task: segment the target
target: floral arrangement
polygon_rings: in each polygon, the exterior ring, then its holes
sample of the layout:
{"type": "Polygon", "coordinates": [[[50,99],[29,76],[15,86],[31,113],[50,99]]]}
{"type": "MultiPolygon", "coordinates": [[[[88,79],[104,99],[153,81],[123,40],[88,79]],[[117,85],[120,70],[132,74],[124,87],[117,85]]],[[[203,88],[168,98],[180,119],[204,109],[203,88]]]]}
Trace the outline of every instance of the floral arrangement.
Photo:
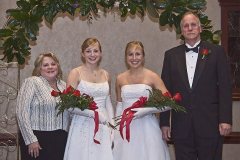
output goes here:
{"type": "Polygon", "coordinates": [[[99,141],[95,139],[95,136],[98,131],[99,127],[99,116],[97,111],[95,110],[98,109],[98,108],[93,98],[86,94],[81,94],[80,91],[75,89],[71,86],[69,86],[62,92],[58,92],[54,90],[52,90],[51,95],[55,97],[60,97],[60,101],[57,103],[56,108],[56,109],[60,110],[58,112],[58,114],[62,113],[66,110],[72,108],[72,109],[77,108],[81,109],[82,111],[85,109],[93,110],[94,112],[94,122],[95,124],[94,135],[93,139],[95,143],[100,144],[100,142],[99,141]]]}
{"type": "Polygon", "coordinates": [[[211,54],[211,51],[209,49],[205,48],[203,48],[200,53],[202,54],[202,59],[203,59],[209,55],[210,52],[211,54]]]}
{"type": "Polygon", "coordinates": [[[220,30],[214,31],[211,22],[203,12],[206,7],[206,0],[173,1],[159,0],[158,1],[140,0],[65,0],[17,0],[16,3],[17,8],[10,9],[6,10],[8,19],[0,31],[0,49],[3,56],[2,60],[9,62],[17,60],[18,64],[24,64],[31,54],[31,49],[30,42],[36,41],[39,34],[39,28],[42,21],[45,21],[52,25],[56,18],[66,13],[72,18],[79,15],[83,19],[87,18],[87,22],[91,24],[93,19],[99,20],[100,15],[101,15],[99,11],[104,11],[105,15],[116,11],[124,19],[130,15],[141,15],[142,18],[148,13],[152,17],[159,20],[159,24],[162,26],[168,25],[175,28],[178,35],[180,34],[180,20],[184,12],[191,11],[199,14],[199,18],[202,23],[203,30],[201,34],[203,40],[207,40],[217,44],[219,43],[220,35],[220,30]]]}
{"type": "Polygon", "coordinates": [[[186,112],[185,108],[175,103],[182,100],[180,93],[177,93],[172,97],[170,93],[168,92],[162,94],[161,90],[155,89],[151,90],[153,91],[149,90],[150,94],[148,100],[147,97],[141,97],[129,107],[124,110],[122,115],[119,117],[115,117],[116,123],[117,125],[121,125],[119,127],[120,134],[123,139],[124,139],[123,134],[123,128],[126,127],[126,138],[128,141],[129,143],[130,139],[130,124],[133,119],[135,116],[134,115],[135,111],[131,110],[135,108],[148,107],[154,107],[160,110],[164,110],[166,107],[170,107],[172,109],[177,112],[181,111],[182,112],[186,112]]]}
{"type": "Polygon", "coordinates": [[[72,108],[78,108],[82,110],[87,109],[93,110],[97,109],[96,103],[94,102],[93,97],[91,97],[88,95],[84,93],[85,94],[81,94],[80,91],[75,89],[71,86],[69,86],[62,92],[58,92],[54,90],[52,90],[51,95],[55,97],[60,97],[60,100],[57,104],[56,109],[59,109],[58,114],[62,113],[66,110],[72,108]]]}

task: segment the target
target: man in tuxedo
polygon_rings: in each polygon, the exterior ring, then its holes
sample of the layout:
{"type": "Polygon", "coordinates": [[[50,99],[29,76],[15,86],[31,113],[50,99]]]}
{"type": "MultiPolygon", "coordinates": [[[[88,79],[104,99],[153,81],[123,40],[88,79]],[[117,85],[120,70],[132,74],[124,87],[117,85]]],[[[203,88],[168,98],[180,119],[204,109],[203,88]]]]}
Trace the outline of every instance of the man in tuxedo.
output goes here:
{"type": "Polygon", "coordinates": [[[230,68],[223,48],[220,46],[201,41],[200,34],[202,31],[201,25],[198,16],[191,12],[188,12],[183,15],[180,25],[181,25],[181,31],[186,43],[166,51],[164,59],[162,74],[162,78],[170,93],[174,94],[179,92],[183,98],[179,104],[185,107],[187,112],[187,113],[171,111],[171,117],[170,115],[170,111],[160,114],[160,123],[163,135],[163,139],[170,140],[170,135],[174,142],[175,150],[176,160],[221,160],[222,156],[223,136],[227,135],[231,132],[232,116],[231,82],[230,68]],[[171,130],[170,127],[170,121],[171,123],[171,130]]]}

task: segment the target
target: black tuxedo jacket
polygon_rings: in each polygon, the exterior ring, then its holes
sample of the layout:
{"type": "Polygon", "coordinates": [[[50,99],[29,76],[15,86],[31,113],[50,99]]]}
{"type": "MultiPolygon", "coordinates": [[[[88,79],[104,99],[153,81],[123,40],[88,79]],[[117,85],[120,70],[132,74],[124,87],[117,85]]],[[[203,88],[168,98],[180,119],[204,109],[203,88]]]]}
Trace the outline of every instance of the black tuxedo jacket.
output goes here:
{"type": "MultiPolygon", "coordinates": [[[[164,59],[162,74],[162,78],[167,88],[172,95],[178,92],[182,95],[182,101],[178,103],[187,109],[187,113],[181,113],[173,111],[171,116],[172,136],[174,138],[187,138],[189,132],[193,132],[199,136],[204,137],[214,137],[219,136],[219,123],[225,123],[232,124],[232,113],[231,78],[230,67],[223,49],[221,46],[216,45],[206,42],[201,42],[193,81],[192,88],[190,87],[187,74],[186,63],[185,46],[184,44],[166,51],[164,59]],[[202,49],[207,49],[210,53],[203,58],[202,49]]],[[[169,126],[170,111],[161,113],[160,118],[160,126],[169,126]]]]}

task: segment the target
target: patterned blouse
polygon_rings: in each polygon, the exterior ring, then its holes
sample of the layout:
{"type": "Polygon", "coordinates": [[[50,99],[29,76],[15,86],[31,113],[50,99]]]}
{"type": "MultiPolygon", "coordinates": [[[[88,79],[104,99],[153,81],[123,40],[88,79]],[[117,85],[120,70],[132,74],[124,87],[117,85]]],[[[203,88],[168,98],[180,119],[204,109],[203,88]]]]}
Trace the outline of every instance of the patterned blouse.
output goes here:
{"type": "MultiPolygon", "coordinates": [[[[34,142],[38,141],[36,136],[34,135],[33,130],[44,131],[52,131],[62,129],[67,131],[69,124],[69,115],[67,111],[62,114],[57,115],[56,104],[59,100],[59,97],[55,97],[51,96],[51,92],[53,89],[45,78],[41,76],[39,77],[33,76],[26,79],[22,85],[18,95],[17,102],[16,113],[20,130],[26,145],[30,144],[34,142]]],[[[57,86],[60,91],[64,90],[66,86],[65,82],[61,80],[57,81],[57,86]]]]}

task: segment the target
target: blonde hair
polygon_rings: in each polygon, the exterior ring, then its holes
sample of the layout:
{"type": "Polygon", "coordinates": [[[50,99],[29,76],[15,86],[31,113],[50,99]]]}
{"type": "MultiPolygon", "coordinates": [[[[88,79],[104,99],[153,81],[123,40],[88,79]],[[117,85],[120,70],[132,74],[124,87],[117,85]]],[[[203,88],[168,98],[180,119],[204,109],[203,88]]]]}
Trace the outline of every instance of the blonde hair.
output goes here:
{"type": "Polygon", "coordinates": [[[92,45],[96,44],[97,42],[99,47],[99,48],[102,53],[102,51],[101,46],[99,41],[95,38],[87,38],[83,43],[81,47],[83,53],[85,50],[85,49],[92,45]]]}
{"type": "MultiPolygon", "coordinates": [[[[100,42],[95,38],[87,38],[83,43],[81,46],[82,53],[84,53],[85,50],[90,46],[95,44],[99,44],[98,45],[100,52],[102,52],[102,48],[100,42]]],[[[82,56],[81,58],[84,63],[85,63],[85,60],[82,56]]]]}
{"type": "Polygon", "coordinates": [[[59,61],[55,54],[51,52],[47,52],[40,54],[36,59],[34,63],[34,68],[32,74],[32,76],[39,76],[41,75],[40,71],[44,57],[49,57],[53,59],[57,64],[58,70],[57,79],[62,79],[62,69],[61,69],[59,61]]]}
{"type": "Polygon", "coordinates": [[[131,48],[136,47],[141,49],[143,53],[144,58],[145,57],[145,53],[143,44],[141,43],[143,42],[137,41],[132,41],[128,43],[127,44],[125,50],[125,59],[127,56],[127,54],[131,48]]]}
{"type": "MultiPolygon", "coordinates": [[[[128,69],[129,67],[129,66],[127,62],[127,55],[130,50],[135,47],[141,49],[142,53],[143,53],[143,57],[145,57],[145,53],[143,44],[141,43],[143,42],[137,41],[132,41],[128,43],[127,44],[125,50],[125,63],[128,69]]],[[[143,66],[144,64],[144,59],[142,64],[143,66]]]]}

